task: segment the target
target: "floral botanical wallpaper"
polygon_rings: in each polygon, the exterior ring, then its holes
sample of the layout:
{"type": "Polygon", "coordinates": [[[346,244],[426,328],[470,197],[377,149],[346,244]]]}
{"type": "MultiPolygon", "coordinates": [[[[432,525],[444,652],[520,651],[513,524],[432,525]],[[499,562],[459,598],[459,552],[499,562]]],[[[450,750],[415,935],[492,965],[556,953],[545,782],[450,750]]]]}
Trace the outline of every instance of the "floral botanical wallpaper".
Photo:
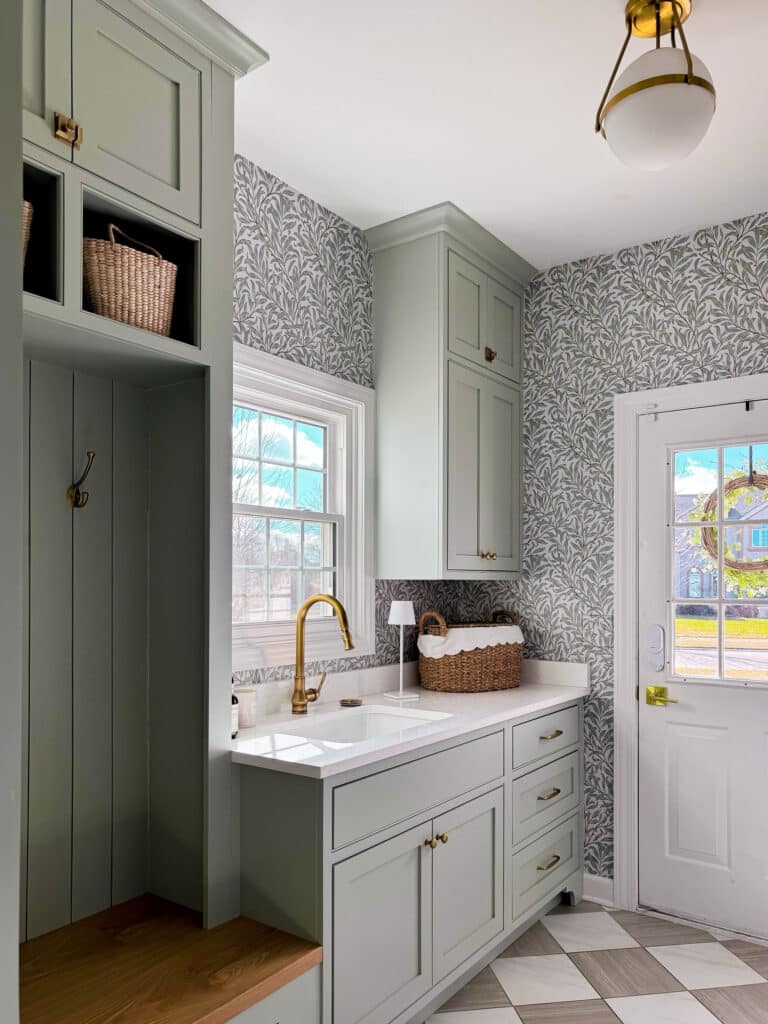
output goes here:
{"type": "MultiPolygon", "coordinates": [[[[585,866],[589,873],[610,878],[613,870],[613,566],[613,400],[614,394],[768,371],[768,214],[551,269],[535,278],[528,292],[526,320],[523,575],[520,583],[376,581],[376,655],[322,666],[333,671],[397,662],[399,630],[385,624],[391,599],[413,599],[418,613],[435,606],[451,621],[483,621],[498,607],[515,609],[524,630],[529,657],[586,662],[590,665],[593,692],[586,705],[585,866]]],[[[363,384],[372,384],[372,269],[364,234],[240,156],[235,162],[235,339],[363,384]]],[[[292,666],[239,674],[242,681],[265,681],[292,675],[292,666]]],[[[416,657],[414,628],[408,632],[407,657],[416,657]]]]}

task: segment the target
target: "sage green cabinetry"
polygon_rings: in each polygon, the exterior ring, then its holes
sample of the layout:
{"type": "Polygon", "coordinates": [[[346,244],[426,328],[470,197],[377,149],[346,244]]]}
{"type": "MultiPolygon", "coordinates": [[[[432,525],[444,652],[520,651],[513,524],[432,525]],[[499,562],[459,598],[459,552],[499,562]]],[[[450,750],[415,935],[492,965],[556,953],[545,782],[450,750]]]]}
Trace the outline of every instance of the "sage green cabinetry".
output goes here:
{"type": "Polygon", "coordinates": [[[24,38],[25,138],[122,188],[188,220],[199,223],[201,208],[202,110],[211,62],[126,0],[111,5],[99,0],[78,0],[72,5],[56,0],[25,0],[24,38]],[[55,113],[72,116],[82,135],[75,144],[56,137],[55,113]]]}
{"type": "Polygon", "coordinates": [[[522,329],[525,287],[535,270],[481,226],[449,203],[368,230],[367,235],[374,259],[374,326],[377,403],[377,576],[384,578],[439,579],[511,579],[520,574],[522,329]]]}

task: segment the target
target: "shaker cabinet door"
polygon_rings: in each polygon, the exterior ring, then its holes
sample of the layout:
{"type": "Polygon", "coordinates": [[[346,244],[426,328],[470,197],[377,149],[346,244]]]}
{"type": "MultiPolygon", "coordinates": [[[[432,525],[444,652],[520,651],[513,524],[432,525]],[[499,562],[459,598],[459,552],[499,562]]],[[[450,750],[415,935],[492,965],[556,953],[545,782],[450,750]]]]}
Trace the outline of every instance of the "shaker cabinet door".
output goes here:
{"type": "Polygon", "coordinates": [[[484,380],[482,398],[480,436],[480,532],[481,544],[493,557],[488,563],[494,570],[502,572],[516,572],[520,570],[520,503],[521,485],[520,462],[521,432],[521,394],[516,388],[484,380]]]}
{"type": "Polygon", "coordinates": [[[447,569],[454,571],[480,571],[490,564],[481,557],[480,540],[481,409],[482,394],[485,378],[453,362],[448,363],[447,456],[447,569]]]}
{"type": "Polygon", "coordinates": [[[71,116],[71,0],[23,0],[22,64],[23,134],[25,139],[49,150],[66,159],[71,155],[71,146],[55,137],[55,113],[71,116]]]}
{"type": "Polygon", "coordinates": [[[503,930],[503,789],[497,789],[437,818],[433,824],[438,843],[433,855],[434,895],[434,979],[439,981],[471,956],[503,930]]]}
{"type": "Polygon", "coordinates": [[[503,377],[520,384],[522,378],[521,353],[523,311],[523,296],[489,277],[487,285],[487,343],[484,347],[484,359],[489,369],[503,377]]]}
{"type": "Polygon", "coordinates": [[[468,261],[453,251],[448,252],[448,351],[476,362],[482,362],[485,343],[487,307],[487,276],[468,261]]]}
{"type": "Polygon", "coordinates": [[[76,0],[73,18],[73,111],[83,133],[82,145],[74,151],[74,162],[109,181],[191,221],[199,221],[200,203],[202,72],[100,0],[76,0]]]}
{"type": "Polygon", "coordinates": [[[338,864],[333,868],[333,1024],[387,1024],[432,987],[432,850],[424,843],[431,835],[429,824],[425,824],[338,864]]]}

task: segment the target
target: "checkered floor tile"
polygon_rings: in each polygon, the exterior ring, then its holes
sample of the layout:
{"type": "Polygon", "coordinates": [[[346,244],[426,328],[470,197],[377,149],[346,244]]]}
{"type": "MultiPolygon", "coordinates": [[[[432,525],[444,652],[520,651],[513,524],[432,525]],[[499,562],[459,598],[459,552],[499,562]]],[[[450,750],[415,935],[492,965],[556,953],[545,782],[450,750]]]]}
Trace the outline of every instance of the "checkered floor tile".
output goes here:
{"type": "Polygon", "coordinates": [[[609,912],[595,904],[583,903],[575,908],[560,906],[535,925],[440,1009],[427,1024],[662,1024],[768,1024],[768,947],[740,940],[718,941],[706,931],[627,912],[609,912]]]}

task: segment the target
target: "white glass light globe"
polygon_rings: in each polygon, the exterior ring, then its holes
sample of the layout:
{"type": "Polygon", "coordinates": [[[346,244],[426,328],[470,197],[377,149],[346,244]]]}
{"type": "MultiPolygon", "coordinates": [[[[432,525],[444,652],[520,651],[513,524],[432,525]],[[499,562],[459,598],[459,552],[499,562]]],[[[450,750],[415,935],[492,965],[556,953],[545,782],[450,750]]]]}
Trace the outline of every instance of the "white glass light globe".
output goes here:
{"type": "MultiPolygon", "coordinates": [[[[645,171],[659,171],[688,156],[703,141],[715,111],[715,96],[704,87],[683,83],[671,83],[650,87],[626,97],[610,110],[604,120],[604,133],[610,147],[621,161],[633,168],[645,171]]],[[[611,98],[630,86],[644,80],[664,75],[687,73],[687,63],[683,49],[665,47],[649,51],[631,64],[618,79],[611,93],[611,98]]],[[[694,74],[712,83],[711,75],[701,60],[692,54],[694,74]]]]}

